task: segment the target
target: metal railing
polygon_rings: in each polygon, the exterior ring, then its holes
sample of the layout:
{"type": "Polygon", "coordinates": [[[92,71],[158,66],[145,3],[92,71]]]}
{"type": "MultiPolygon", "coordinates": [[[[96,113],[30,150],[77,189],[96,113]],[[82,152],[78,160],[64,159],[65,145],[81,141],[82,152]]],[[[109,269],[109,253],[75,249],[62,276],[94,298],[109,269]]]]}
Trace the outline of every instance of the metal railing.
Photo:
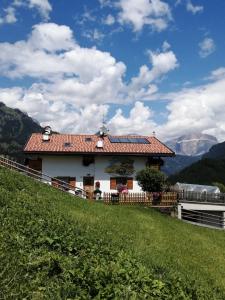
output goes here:
{"type": "Polygon", "coordinates": [[[2,156],[0,156],[0,166],[13,170],[20,172],[22,174],[32,178],[38,181],[51,185],[56,188],[62,191],[70,193],[71,195],[75,195],[84,198],[88,197],[87,196],[86,191],[80,188],[72,186],[72,185],[64,181],[57,178],[53,178],[50,176],[39,171],[33,169],[14,161],[9,159],[2,156]]]}
{"type": "Polygon", "coordinates": [[[182,209],[182,214],[181,212],[182,219],[187,221],[195,223],[200,224],[221,228],[225,229],[225,217],[222,215],[218,215],[201,211],[191,210],[182,209]]]}
{"type": "Polygon", "coordinates": [[[178,194],[178,198],[179,202],[183,202],[181,201],[188,202],[196,202],[207,203],[216,204],[225,205],[225,194],[223,193],[212,193],[202,192],[184,191],[179,191],[178,194]]]}

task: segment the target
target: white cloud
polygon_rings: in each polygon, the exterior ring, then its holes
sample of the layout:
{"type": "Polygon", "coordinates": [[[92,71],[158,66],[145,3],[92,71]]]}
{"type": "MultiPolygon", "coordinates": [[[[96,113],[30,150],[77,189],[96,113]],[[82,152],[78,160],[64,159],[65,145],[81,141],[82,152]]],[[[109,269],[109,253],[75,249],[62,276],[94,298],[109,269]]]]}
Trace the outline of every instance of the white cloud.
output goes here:
{"type": "Polygon", "coordinates": [[[111,132],[112,132],[119,135],[126,134],[140,134],[151,135],[157,126],[152,119],[153,114],[149,107],[145,106],[142,102],[137,101],[134,105],[134,106],[130,111],[128,118],[124,116],[122,110],[120,109],[117,110],[116,113],[110,121],[108,125],[111,132]]]}
{"type": "Polygon", "coordinates": [[[115,19],[114,16],[113,16],[110,14],[108,15],[107,16],[103,22],[104,24],[109,25],[109,26],[114,24],[115,23],[115,19]]]}
{"type": "Polygon", "coordinates": [[[200,57],[205,58],[214,52],[216,48],[215,44],[213,39],[211,38],[206,37],[206,38],[202,39],[204,40],[199,43],[200,51],[199,49],[199,53],[200,57]]]}
{"type": "Polygon", "coordinates": [[[188,11],[194,14],[202,12],[204,9],[204,7],[202,6],[197,6],[199,5],[194,6],[191,1],[192,0],[188,0],[186,6],[187,11],[188,11]]]}
{"type": "MultiPolygon", "coordinates": [[[[10,89],[0,89],[0,99],[8,105],[26,111],[33,117],[43,124],[49,123],[58,130],[73,132],[96,130],[99,125],[95,118],[102,119],[102,111],[108,111],[108,104],[114,103],[121,104],[137,102],[129,116],[133,119],[143,109],[142,117],[145,116],[141,129],[152,118],[147,108],[139,102],[145,100],[150,100],[157,90],[157,81],[169,72],[175,69],[178,65],[176,57],[172,50],[161,52],[155,52],[149,51],[149,65],[140,66],[139,74],[128,82],[125,82],[126,66],[123,62],[117,61],[110,53],[101,51],[95,48],[84,48],[77,44],[69,27],[52,23],[43,23],[34,26],[32,31],[27,40],[18,41],[14,43],[0,43],[0,69],[1,75],[10,78],[25,78],[30,77],[34,83],[28,88],[15,87],[10,89]]],[[[114,120],[111,125],[114,129],[116,125],[114,120]]],[[[137,121],[135,129],[137,132],[139,127],[137,121]]],[[[123,119],[118,112],[117,118],[123,119]]]]}
{"type": "Polygon", "coordinates": [[[168,115],[168,121],[157,129],[161,137],[165,139],[179,136],[185,133],[200,132],[210,133],[215,135],[222,142],[225,138],[225,114],[224,110],[225,96],[225,71],[221,68],[212,72],[212,79],[214,76],[214,80],[204,85],[193,88],[185,88],[178,92],[164,95],[164,98],[170,100],[169,104],[167,105],[168,115]]]}
{"type": "Polygon", "coordinates": [[[21,7],[29,8],[32,9],[36,9],[44,20],[46,21],[49,19],[49,15],[52,10],[52,7],[48,0],[14,0],[11,5],[4,9],[5,14],[2,18],[0,15],[0,25],[3,24],[12,24],[16,22],[17,22],[17,16],[16,18],[17,9],[21,7]]]}
{"type": "Polygon", "coordinates": [[[151,26],[153,30],[161,31],[167,28],[169,21],[172,19],[169,5],[163,1],[159,0],[151,0],[153,1],[145,0],[120,0],[118,4],[120,11],[118,17],[120,23],[123,24],[127,23],[132,25],[135,32],[141,31],[145,24],[151,26]]]}
{"type": "Polygon", "coordinates": [[[105,35],[105,34],[100,31],[99,30],[95,28],[96,29],[91,30],[87,30],[82,33],[82,37],[83,36],[87,38],[92,41],[100,42],[104,39],[105,35]]]}
{"type": "Polygon", "coordinates": [[[36,8],[39,12],[42,17],[46,20],[50,19],[49,18],[49,14],[52,10],[52,7],[48,0],[28,0],[29,6],[31,8],[36,8]]]}
{"type": "Polygon", "coordinates": [[[72,49],[75,45],[75,43],[72,30],[67,26],[63,25],[58,25],[54,23],[43,23],[33,26],[33,28],[32,33],[29,38],[28,42],[29,46],[33,49],[41,50],[45,50],[51,52],[53,52],[63,50],[67,50],[72,49]]]}
{"type": "Polygon", "coordinates": [[[0,17],[0,25],[3,24],[12,24],[16,22],[17,21],[15,8],[11,6],[10,6],[5,9],[4,8],[5,15],[2,17],[0,17]]]}
{"type": "Polygon", "coordinates": [[[113,2],[112,4],[111,0],[99,0],[99,2],[102,8],[103,7],[108,7],[106,6],[111,7],[113,6],[113,2]]]}
{"type": "Polygon", "coordinates": [[[163,51],[165,52],[171,48],[171,45],[166,41],[165,40],[162,46],[163,51]]]}

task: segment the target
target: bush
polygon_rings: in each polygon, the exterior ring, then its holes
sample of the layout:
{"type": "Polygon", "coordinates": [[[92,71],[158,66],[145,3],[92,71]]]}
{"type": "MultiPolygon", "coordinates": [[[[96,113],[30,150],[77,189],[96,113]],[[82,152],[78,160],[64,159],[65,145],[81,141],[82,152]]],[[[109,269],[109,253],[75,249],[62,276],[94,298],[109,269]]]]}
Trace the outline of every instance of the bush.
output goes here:
{"type": "Polygon", "coordinates": [[[155,169],[150,167],[146,167],[146,168],[138,172],[136,176],[136,179],[143,190],[143,191],[152,192],[161,192],[163,189],[166,183],[166,179],[165,175],[161,172],[155,169]]]}

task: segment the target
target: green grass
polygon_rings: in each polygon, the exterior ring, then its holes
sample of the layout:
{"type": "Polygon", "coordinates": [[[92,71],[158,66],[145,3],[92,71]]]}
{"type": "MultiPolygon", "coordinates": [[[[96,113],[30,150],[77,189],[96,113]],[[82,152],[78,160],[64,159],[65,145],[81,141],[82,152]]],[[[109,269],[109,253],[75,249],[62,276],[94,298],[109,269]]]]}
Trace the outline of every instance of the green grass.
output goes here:
{"type": "Polygon", "coordinates": [[[0,168],[0,299],[178,299],[225,299],[225,232],[221,231],[194,226],[161,214],[149,208],[110,206],[78,199],[47,186],[33,181],[27,177],[0,168]]]}

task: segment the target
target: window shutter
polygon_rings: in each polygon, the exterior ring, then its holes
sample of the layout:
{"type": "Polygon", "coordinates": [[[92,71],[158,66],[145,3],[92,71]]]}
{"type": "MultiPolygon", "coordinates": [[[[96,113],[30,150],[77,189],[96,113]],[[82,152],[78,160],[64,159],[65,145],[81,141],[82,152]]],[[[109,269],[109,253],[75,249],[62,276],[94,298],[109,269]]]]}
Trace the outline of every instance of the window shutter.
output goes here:
{"type": "Polygon", "coordinates": [[[76,178],[74,177],[70,177],[69,180],[69,184],[71,188],[75,188],[76,186],[76,178]]]}
{"type": "Polygon", "coordinates": [[[116,188],[116,178],[110,178],[110,189],[113,190],[111,189],[115,190],[116,188]]]}
{"type": "Polygon", "coordinates": [[[58,186],[58,182],[56,178],[52,178],[52,186],[56,187],[57,189],[58,186]]]}
{"type": "Polygon", "coordinates": [[[42,170],[42,159],[38,158],[39,159],[33,160],[30,159],[28,163],[28,167],[30,168],[41,172],[42,170]]]}
{"type": "Polygon", "coordinates": [[[127,181],[127,188],[130,190],[134,189],[133,188],[133,178],[128,178],[127,181]]]}

